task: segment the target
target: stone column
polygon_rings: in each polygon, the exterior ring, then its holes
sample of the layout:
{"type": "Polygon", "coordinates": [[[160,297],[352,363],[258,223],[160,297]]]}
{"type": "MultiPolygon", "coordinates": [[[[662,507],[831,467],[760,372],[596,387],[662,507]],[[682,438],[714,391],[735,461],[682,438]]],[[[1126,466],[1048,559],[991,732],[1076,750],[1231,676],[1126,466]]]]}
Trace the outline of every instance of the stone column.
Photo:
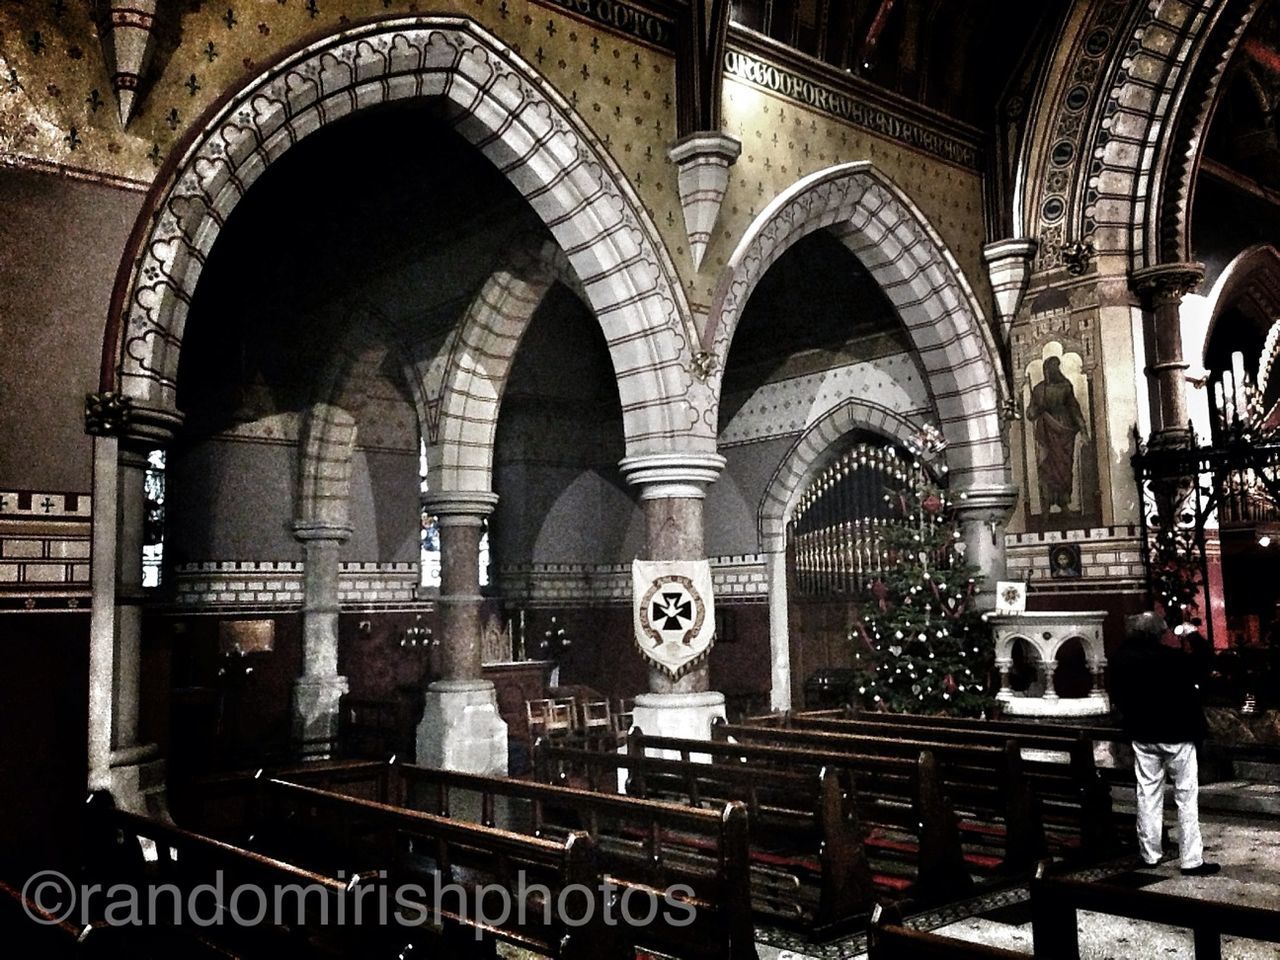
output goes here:
{"type": "Polygon", "coordinates": [[[1005,528],[1018,493],[1016,486],[995,486],[960,488],[954,499],[956,515],[965,547],[965,559],[977,567],[983,578],[977,595],[978,609],[991,610],[995,605],[995,589],[997,581],[1007,579],[1005,528]]]}
{"type": "Polygon", "coordinates": [[[300,521],[294,524],[294,534],[304,547],[303,674],[294,681],[292,701],[292,739],[302,755],[310,757],[329,756],[328,746],[336,743],[339,733],[340,699],[348,690],[347,678],[338,674],[339,584],[341,548],[351,534],[350,527],[319,521],[300,521]]]}
{"type": "MultiPolygon", "coordinates": [[[[714,453],[663,453],[626,457],[619,464],[628,483],[638,487],[646,522],[646,554],[651,560],[701,560],[706,558],[703,536],[703,505],[706,486],[717,478],[724,465],[724,458],[714,453]]],[[[709,690],[709,668],[705,662],[675,682],[654,667],[649,670],[649,692],[637,695],[633,718],[635,725],[651,735],[709,739],[712,719],[725,716],[723,694],[709,690]]]]}
{"type": "Polygon", "coordinates": [[[94,436],[92,597],[89,658],[88,787],[109,790],[120,807],[141,813],[165,816],[165,770],[156,744],[140,743],[138,724],[141,694],[141,610],[146,597],[142,585],[142,545],[145,515],[145,476],[149,450],[167,443],[182,420],[175,412],[138,407],[130,398],[105,392],[86,396],[86,432],[94,436]]]}
{"type": "Polygon", "coordinates": [[[1200,284],[1204,276],[1203,265],[1195,263],[1158,264],[1131,273],[1131,286],[1142,301],[1144,335],[1152,429],[1151,444],[1157,446],[1185,446],[1190,442],[1185,375],[1189,364],[1183,359],[1180,311],[1181,299],[1200,284]]]}
{"type": "Polygon", "coordinates": [[[766,553],[765,557],[769,594],[769,624],[771,667],[771,685],[770,706],[775,711],[790,710],[792,703],[792,680],[790,658],[788,592],[786,552],[785,548],[780,551],[766,553]]]}
{"type": "Polygon", "coordinates": [[[440,642],[442,679],[427,686],[423,718],[417,731],[417,762],[429,767],[505,776],[508,771],[507,727],[498,711],[494,684],[482,678],[481,623],[481,596],[479,581],[479,544],[483,519],[492,513],[498,495],[479,491],[434,491],[424,495],[423,506],[439,517],[441,547],[440,642]]]}

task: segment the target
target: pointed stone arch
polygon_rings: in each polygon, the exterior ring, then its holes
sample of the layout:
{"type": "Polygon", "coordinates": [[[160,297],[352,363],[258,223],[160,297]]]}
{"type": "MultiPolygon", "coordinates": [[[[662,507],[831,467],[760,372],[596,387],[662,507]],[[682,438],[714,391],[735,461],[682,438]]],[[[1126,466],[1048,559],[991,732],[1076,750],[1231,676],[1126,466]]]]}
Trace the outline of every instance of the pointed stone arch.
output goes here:
{"type": "Polygon", "coordinates": [[[721,274],[713,299],[702,345],[716,356],[716,396],[736,327],[751,293],[768,268],[799,239],[819,229],[832,229],[872,275],[897,310],[925,372],[947,447],[947,458],[955,489],[1007,489],[1008,475],[999,411],[1008,394],[1006,375],[981,310],[954,257],[911,200],[867,161],[834,166],[805,177],[774,200],[749,228],[721,274]]]}
{"type": "Polygon", "coordinates": [[[603,328],[619,386],[629,455],[680,449],[714,449],[710,391],[693,372],[696,333],[682,287],[653,224],[609,154],[569,106],[534,69],[474,22],[459,17],[393,17],[347,30],[297,49],[259,73],[229,98],[216,105],[166,164],[141,211],[117,278],[103,347],[102,389],[122,393],[131,400],[133,431],[170,429],[180,418],[175,403],[176,377],[187,311],[207,256],[232,210],[260,175],[302,137],[342,117],[377,104],[411,98],[436,98],[445,102],[457,130],[495,164],[529,202],[572,264],[586,299],[603,328]]]}
{"type": "MultiPolygon", "coordinates": [[[[757,527],[761,552],[770,553],[783,551],[786,546],[786,525],[800,495],[812,480],[830,461],[835,446],[842,437],[859,430],[879,435],[902,447],[909,447],[921,432],[922,424],[901,413],[871,401],[851,398],[828,412],[808,428],[791,447],[779,463],[766,487],[757,511],[757,527]]],[[[921,458],[930,463],[935,459],[931,454],[921,458]]]]}
{"type": "Polygon", "coordinates": [[[493,450],[499,408],[518,345],[546,294],[557,281],[570,289],[585,303],[587,298],[567,256],[545,235],[523,237],[508,258],[483,284],[457,326],[452,330],[424,372],[420,393],[426,399],[423,436],[427,446],[428,468],[433,478],[433,488],[450,491],[489,491],[492,487],[493,450]]]}
{"type": "Polygon", "coordinates": [[[402,353],[384,318],[376,309],[358,306],[347,315],[346,327],[349,332],[339,348],[329,359],[310,404],[303,412],[299,433],[299,465],[296,523],[303,528],[322,527],[337,530],[350,530],[349,506],[352,463],[358,436],[358,424],[368,398],[367,387],[377,374],[389,354],[402,353]]]}
{"type": "Polygon", "coordinates": [[[771,707],[782,711],[791,707],[792,686],[786,527],[799,498],[810,482],[833,458],[838,440],[859,429],[907,447],[920,432],[921,424],[885,406],[853,397],[830,411],[807,428],[783,457],[766,487],[757,510],[757,527],[768,580],[771,681],[771,707]]]}

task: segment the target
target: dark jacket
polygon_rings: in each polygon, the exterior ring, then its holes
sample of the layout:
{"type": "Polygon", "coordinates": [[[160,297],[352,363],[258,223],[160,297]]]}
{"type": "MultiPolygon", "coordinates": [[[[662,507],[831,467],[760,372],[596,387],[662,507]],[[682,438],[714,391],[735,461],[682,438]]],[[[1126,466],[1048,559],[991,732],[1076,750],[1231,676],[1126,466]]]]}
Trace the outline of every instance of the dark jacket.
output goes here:
{"type": "Polygon", "coordinates": [[[1114,705],[1121,711],[1124,731],[1134,741],[1168,743],[1195,742],[1202,740],[1207,730],[1193,660],[1189,655],[1156,642],[1136,644],[1128,641],[1110,660],[1111,693],[1114,705]]]}

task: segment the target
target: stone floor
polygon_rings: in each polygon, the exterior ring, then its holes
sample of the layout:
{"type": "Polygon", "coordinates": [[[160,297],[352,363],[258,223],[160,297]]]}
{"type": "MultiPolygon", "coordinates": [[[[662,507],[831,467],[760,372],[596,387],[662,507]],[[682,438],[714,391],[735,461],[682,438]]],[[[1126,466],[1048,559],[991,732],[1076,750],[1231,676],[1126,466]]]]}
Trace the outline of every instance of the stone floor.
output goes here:
{"type": "MultiPolygon", "coordinates": [[[[1222,873],[1210,879],[1185,878],[1180,875],[1176,857],[1156,868],[1134,869],[1134,860],[1121,861],[1087,871],[1084,876],[1144,889],[1280,910],[1280,820],[1207,815],[1201,820],[1207,858],[1222,863],[1222,873]]],[[[1018,886],[907,919],[908,925],[965,940],[995,945],[1031,955],[1032,936],[1027,888],[1018,886]]],[[[1144,960],[1162,957],[1190,958],[1194,956],[1190,931],[1084,912],[1079,921],[1082,960],[1144,960]]],[[[822,945],[804,943],[793,934],[761,928],[760,960],[828,960],[866,957],[864,933],[822,945]]],[[[1280,960],[1280,945],[1223,939],[1223,960],[1280,960]]]]}

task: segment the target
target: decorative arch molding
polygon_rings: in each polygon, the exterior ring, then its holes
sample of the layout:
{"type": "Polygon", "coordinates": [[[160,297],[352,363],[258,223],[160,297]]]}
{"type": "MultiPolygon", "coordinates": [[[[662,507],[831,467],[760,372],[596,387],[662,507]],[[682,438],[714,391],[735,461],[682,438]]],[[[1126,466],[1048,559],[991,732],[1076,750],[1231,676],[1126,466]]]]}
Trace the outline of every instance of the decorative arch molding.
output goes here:
{"type": "MultiPolygon", "coordinates": [[[[834,446],[843,437],[856,430],[874,433],[902,446],[908,446],[920,433],[921,425],[898,412],[874,402],[850,398],[830,411],[808,428],[786,453],[767,484],[757,512],[757,526],[761,553],[782,553],[786,547],[786,525],[801,493],[832,459],[834,446]]],[[[936,458],[926,454],[921,458],[930,463],[936,458]]]]}
{"type": "Polygon", "coordinates": [[[1053,62],[1060,80],[1044,88],[1053,102],[1041,105],[1031,141],[1024,145],[1018,192],[1023,231],[1038,241],[1036,269],[1047,270],[1067,265],[1062,253],[1076,243],[1091,244],[1106,272],[1113,273],[1165,263],[1190,261],[1189,219],[1200,152],[1228,63],[1261,0],[1161,0],[1135,5],[1125,0],[1093,0],[1086,13],[1065,32],[1061,44],[1070,51],[1053,62]]]}
{"type": "Polygon", "coordinates": [[[212,109],[166,164],[141,211],[118,275],[104,341],[101,389],[120,392],[132,400],[135,424],[176,422],[175,387],[186,314],[205,260],[228,216],[256,179],[297,141],[325,125],[369,106],[408,98],[435,97],[448,103],[457,130],[474,145],[519,189],[565,252],[604,331],[619,385],[629,455],[691,448],[715,450],[711,392],[695,371],[696,329],[672,263],[653,224],[615,163],[570,107],[533,68],[472,21],[460,17],[394,17],[344,31],[286,54],[212,109]]]}
{"type": "Polygon", "coordinates": [[[420,414],[433,488],[445,491],[492,491],[492,460],[499,409],[517,347],[533,316],[554,283],[561,282],[587,303],[584,291],[568,258],[551,239],[527,236],[507,262],[487,279],[464,315],[427,368],[420,391],[426,402],[425,417],[420,414]]]}
{"type": "Polygon", "coordinates": [[[925,372],[947,445],[949,467],[958,488],[1004,488],[1009,482],[999,409],[1009,396],[1007,376],[978,302],[953,256],[920,211],[893,183],[866,161],[833,166],[802,179],[774,200],[748,229],[722,273],[713,298],[702,344],[714,354],[716,397],[736,327],[751,293],[768,268],[795,242],[818,229],[831,228],[873,276],[897,310],[925,372]]]}

